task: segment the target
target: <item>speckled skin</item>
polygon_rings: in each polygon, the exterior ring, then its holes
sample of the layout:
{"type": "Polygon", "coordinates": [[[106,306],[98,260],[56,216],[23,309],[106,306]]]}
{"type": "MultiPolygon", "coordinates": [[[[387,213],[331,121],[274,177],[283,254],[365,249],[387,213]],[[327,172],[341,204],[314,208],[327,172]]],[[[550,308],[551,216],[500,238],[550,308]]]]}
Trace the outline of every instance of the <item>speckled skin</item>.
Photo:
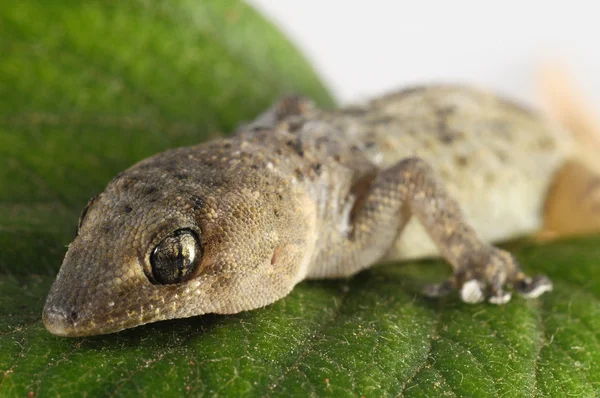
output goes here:
{"type": "Polygon", "coordinates": [[[455,268],[454,278],[442,284],[426,287],[426,293],[435,297],[458,287],[465,302],[479,302],[487,295],[492,303],[505,303],[511,296],[502,289],[506,284],[532,297],[552,288],[548,278],[531,279],[522,273],[511,255],[485,243],[531,233],[541,228],[543,203],[555,172],[575,154],[570,136],[533,113],[493,95],[468,88],[445,86],[409,89],[365,104],[332,111],[321,111],[302,98],[287,98],[230,137],[195,146],[167,151],[140,162],[113,179],[104,192],[92,200],[82,215],[78,235],[69,247],[62,266],[44,307],[43,320],[49,331],[58,335],[77,336],[109,333],[154,321],[212,313],[233,313],[265,306],[287,295],[296,284],[307,278],[347,277],[384,259],[416,258],[441,253],[455,268]],[[198,235],[204,253],[192,278],[181,283],[162,285],[152,280],[151,254],[164,237],[183,227],[198,235]]]}

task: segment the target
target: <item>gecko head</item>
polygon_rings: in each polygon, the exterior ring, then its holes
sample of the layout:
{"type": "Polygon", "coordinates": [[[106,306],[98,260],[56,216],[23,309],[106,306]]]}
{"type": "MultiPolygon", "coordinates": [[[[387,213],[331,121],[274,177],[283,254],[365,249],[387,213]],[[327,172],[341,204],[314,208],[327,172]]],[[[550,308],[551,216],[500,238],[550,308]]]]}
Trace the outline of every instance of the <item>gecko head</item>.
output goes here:
{"type": "Polygon", "coordinates": [[[226,169],[198,162],[190,166],[189,149],[184,148],[163,153],[140,163],[115,178],[102,193],[90,201],[81,215],[76,238],[69,246],[57,278],[52,287],[43,310],[43,322],[51,333],[64,336],[80,336],[110,333],[155,321],[213,313],[234,313],[264,306],[286,295],[299,280],[299,269],[305,264],[303,219],[292,206],[280,206],[281,197],[289,194],[284,184],[263,186],[261,174],[247,176],[249,167],[226,169]]]}

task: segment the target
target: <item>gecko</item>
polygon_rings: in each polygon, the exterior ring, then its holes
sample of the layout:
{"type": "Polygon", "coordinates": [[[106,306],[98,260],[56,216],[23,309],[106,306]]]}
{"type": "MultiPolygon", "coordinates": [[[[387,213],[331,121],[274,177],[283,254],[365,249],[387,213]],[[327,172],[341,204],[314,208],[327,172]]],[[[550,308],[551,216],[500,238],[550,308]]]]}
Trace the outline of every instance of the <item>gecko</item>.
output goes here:
{"type": "Polygon", "coordinates": [[[434,299],[455,291],[465,303],[506,304],[514,291],[532,299],[553,289],[549,277],[525,275],[515,257],[493,243],[546,230],[559,235],[600,231],[600,173],[588,144],[583,146],[576,136],[539,113],[488,91],[459,85],[428,85],[404,89],[363,103],[330,110],[319,109],[310,99],[288,95],[254,120],[240,126],[233,135],[193,146],[168,150],[141,161],[115,177],[100,194],[91,199],[81,214],[75,239],[71,242],[43,310],[42,321],[49,332],[61,336],[83,336],[111,333],[156,321],[213,313],[230,314],[260,308],[286,297],[299,282],[309,279],[346,278],[383,261],[394,261],[442,256],[454,269],[450,279],[423,287],[424,294],[434,299]]]}

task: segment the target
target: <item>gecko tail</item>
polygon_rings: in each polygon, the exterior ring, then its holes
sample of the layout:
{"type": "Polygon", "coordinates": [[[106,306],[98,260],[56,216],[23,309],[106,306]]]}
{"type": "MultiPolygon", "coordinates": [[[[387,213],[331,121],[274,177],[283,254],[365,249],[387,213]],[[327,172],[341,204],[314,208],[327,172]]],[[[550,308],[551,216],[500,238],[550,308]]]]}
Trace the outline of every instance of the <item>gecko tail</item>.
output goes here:
{"type": "Polygon", "coordinates": [[[544,229],[538,236],[543,239],[600,232],[600,120],[591,104],[578,90],[564,67],[560,65],[549,65],[542,68],[539,81],[539,87],[547,112],[572,133],[578,151],[578,156],[565,164],[557,174],[548,193],[544,211],[544,229]]]}
{"type": "Polygon", "coordinates": [[[578,90],[575,82],[568,72],[565,66],[558,64],[541,66],[538,76],[538,89],[546,111],[573,134],[575,141],[584,148],[592,148],[596,154],[600,153],[600,120],[596,109],[582,91],[578,90]]]}
{"type": "Polygon", "coordinates": [[[588,234],[600,232],[600,173],[581,162],[575,160],[567,162],[559,171],[555,177],[546,198],[543,219],[543,230],[537,235],[540,239],[544,240],[569,236],[588,234]]]}

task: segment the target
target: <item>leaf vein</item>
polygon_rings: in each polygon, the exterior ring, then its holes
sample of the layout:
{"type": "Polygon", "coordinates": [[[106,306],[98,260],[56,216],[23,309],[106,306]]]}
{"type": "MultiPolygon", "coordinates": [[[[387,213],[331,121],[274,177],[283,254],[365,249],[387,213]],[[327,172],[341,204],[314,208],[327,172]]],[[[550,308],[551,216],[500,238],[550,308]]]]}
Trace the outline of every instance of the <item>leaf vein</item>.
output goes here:
{"type": "Polygon", "coordinates": [[[439,338],[439,334],[443,310],[443,300],[440,300],[436,316],[432,325],[432,333],[430,339],[428,340],[429,344],[428,350],[424,357],[422,362],[416,366],[413,373],[403,384],[397,396],[403,396],[407,389],[409,385],[423,370],[427,365],[431,365],[431,355],[433,351],[434,341],[439,338]]]}
{"type": "Polygon", "coordinates": [[[321,340],[326,336],[322,332],[337,320],[341,314],[343,305],[344,305],[351,289],[345,289],[340,299],[340,301],[337,305],[327,321],[321,324],[317,332],[313,334],[313,338],[304,341],[305,349],[296,358],[293,363],[286,368],[282,373],[271,390],[266,396],[270,397],[277,387],[281,385],[281,381],[285,379],[288,374],[299,368],[301,361],[309,355],[317,342],[321,340]]]}

